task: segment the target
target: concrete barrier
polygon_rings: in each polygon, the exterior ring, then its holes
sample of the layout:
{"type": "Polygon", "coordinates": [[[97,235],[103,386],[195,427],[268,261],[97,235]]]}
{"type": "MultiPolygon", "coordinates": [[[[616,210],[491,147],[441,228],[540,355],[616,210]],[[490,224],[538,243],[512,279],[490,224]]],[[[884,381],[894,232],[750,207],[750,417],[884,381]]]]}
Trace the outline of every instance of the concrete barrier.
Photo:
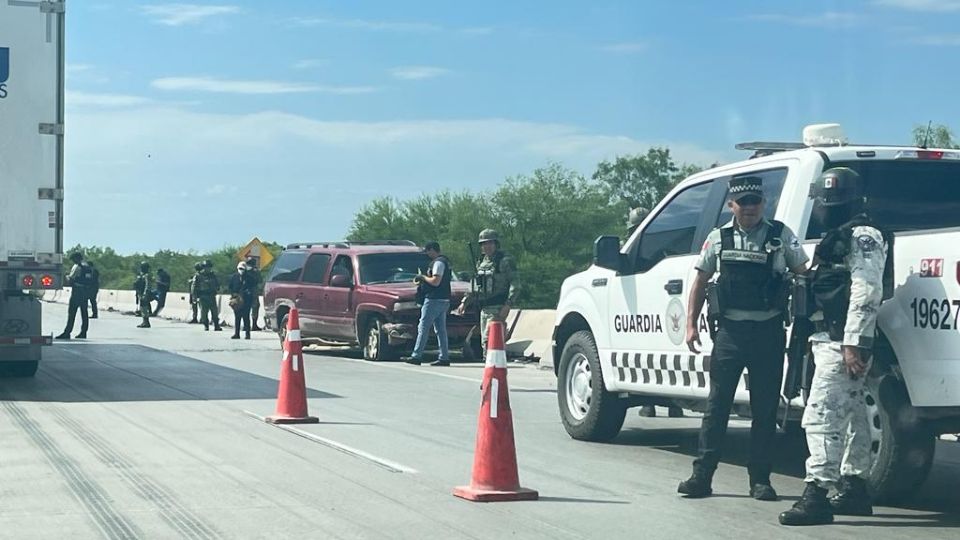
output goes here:
{"type": "Polygon", "coordinates": [[[552,336],[555,317],[555,310],[512,310],[506,321],[509,336],[506,345],[508,355],[512,357],[522,357],[533,360],[538,360],[541,367],[546,368],[552,368],[553,364],[552,351],[552,336]]]}

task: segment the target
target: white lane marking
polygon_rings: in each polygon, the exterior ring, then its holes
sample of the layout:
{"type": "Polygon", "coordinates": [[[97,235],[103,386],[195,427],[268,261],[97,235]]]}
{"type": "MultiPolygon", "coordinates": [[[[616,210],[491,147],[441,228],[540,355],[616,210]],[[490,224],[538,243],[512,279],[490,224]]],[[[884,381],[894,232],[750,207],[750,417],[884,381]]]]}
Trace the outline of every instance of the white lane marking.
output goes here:
{"type": "Polygon", "coordinates": [[[399,473],[416,474],[418,471],[412,468],[367,452],[303,430],[290,425],[282,424],[267,424],[265,418],[252,412],[244,410],[243,414],[256,419],[266,424],[291,433],[320,444],[352,456],[367,460],[391,472],[399,473]]]}
{"type": "Polygon", "coordinates": [[[490,418],[498,418],[498,408],[499,386],[499,381],[496,377],[491,380],[491,392],[490,396],[491,401],[490,406],[490,418]]]}

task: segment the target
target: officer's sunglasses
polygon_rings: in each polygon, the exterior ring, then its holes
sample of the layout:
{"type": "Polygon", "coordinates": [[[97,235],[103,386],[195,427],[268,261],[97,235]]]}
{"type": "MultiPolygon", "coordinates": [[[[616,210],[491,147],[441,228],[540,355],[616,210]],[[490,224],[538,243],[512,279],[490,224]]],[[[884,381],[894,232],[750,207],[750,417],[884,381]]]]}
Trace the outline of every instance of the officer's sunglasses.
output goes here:
{"type": "Polygon", "coordinates": [[[751,206],[758,205],[762,202],[763,198],[759,195],[750,194],[752,195],[745,195],[735,200],[736,203],[740,206],[751,206]]]}

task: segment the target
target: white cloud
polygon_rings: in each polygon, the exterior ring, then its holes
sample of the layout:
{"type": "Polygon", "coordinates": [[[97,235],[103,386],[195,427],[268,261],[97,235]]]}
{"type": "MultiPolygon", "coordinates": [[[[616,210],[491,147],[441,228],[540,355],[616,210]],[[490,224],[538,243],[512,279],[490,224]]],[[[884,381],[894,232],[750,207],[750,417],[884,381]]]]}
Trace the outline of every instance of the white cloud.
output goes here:
{"type": "Polygon", "coordinates": [[[300,70],[311,69],[322,66],[328,63],[328,61],[323,59],[303,59],[293,63],[292,68],[300,70]]]}
{"type": "Polygon", "coordinates": [[[960,46],[960,34],[949,34],[945,35],[940,35],[920,36],[912,39],[911,42],[919,45],[936,46],[955,47],[960,46]]]}
{"type": "Polygon", "coordinates": [[[391,75],[398,79],[407,80],[420,80],[434,78],[449,73],[449,70],[443,68],[428,66],[399,66],[390,70],[391,75]]]}
{"type": "Polygon", "coordinates": [[[898,8],[913,11],[941,13],[960,11],[960,0],[875,0],[873,4],[886,7],[898,8]]]}
{"type": "Polygon", "coordinates": [[[251,95],[258,94],[322,93],[345,95],[354,94],[362,94],[375,92],[376,88],[368,86],[338,86],[264,80],[228,80],[209,77],[167,77],[157,79],[151,82],[151,86],[160,90],[173,91],[194,91],[218,93],[245,94],[251,95]]]}
{"type": "Polygon", "coordinates": [[[149,98],[139,96],[116,94],[99,94],[73,91],[67,90],[65,97],[65,102],[68,107],[78,107],[82,106],[115,108],[116,107],[129,107],[145,105],[152,102],[149,98]]]}
{"type": "Polygon", "coordinates": [[[622,42],[620,43],[616,43],[605,45],[599,48],[603,51],[613,53],[629,54],[645,52],[649,48],[648,44],[640,42],[622,42]]]}
{"type": "Polygon", "coordinates": [[[408,22],[359,19],[317,18],[301,18],[294,20],[295,24],[302,26],[331,26],[372,31],[386,31],[415,33],[436,32],[444,29],[440,26],[432,23],[422,22],[408,22]]]}
{"type": "Polygon", "coordinates": [[[171,26],[179,26],[187,24],[196,24],[208,18],[223,15],[235,14],[241,11],[238,6],[230,5],[205,5],[176,3],[174,4],[153,4],[142,6],[141,11],[154,19],[158,23],[171,26]]]}
{"type": "Polygon", "coordinates": [[[88,64],[67,64],[65,68],[67,73],[77,73],[81,72],[90,71],[95,66],[88,64]]]}
{"type": "Polygon", "coordinates": [[[858,25],[862,19],[861,15],[853,13],[849,13],[828,11],[820,14],[798,16],[781,14],[760,14],[747,16],[746,19],[755,21],[779,23],[800,26],[826,28],[848,28],[858,25]]]}

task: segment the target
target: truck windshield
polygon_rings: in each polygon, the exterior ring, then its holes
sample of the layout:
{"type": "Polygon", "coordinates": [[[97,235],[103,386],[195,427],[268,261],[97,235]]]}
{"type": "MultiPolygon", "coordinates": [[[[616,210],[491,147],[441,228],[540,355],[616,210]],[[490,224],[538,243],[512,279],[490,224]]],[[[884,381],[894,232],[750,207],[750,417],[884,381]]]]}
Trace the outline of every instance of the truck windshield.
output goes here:
{"type": "Polygon", "coordinates": [[[363,255],[359,256],[359,265],[360,283],[365,284],[373,284],[411,282],[418,272],[426,273],[431,259],[423,252],[406,252],[404,253],[383,253],[363,255]]]}
{"type": "MultiPolygon", "coordinates": [[[[835,162],[830,166],[850,167],[863,176],[870,217],[880,226],[891,232],[899,232],[960,227],[960,161],[931,161],[905,160],[901,161],[869,161],[835,162]]],[[[806,234],[807,239],[818,239],[825,230],[823,225],[812,218],[806,234]]]]}

